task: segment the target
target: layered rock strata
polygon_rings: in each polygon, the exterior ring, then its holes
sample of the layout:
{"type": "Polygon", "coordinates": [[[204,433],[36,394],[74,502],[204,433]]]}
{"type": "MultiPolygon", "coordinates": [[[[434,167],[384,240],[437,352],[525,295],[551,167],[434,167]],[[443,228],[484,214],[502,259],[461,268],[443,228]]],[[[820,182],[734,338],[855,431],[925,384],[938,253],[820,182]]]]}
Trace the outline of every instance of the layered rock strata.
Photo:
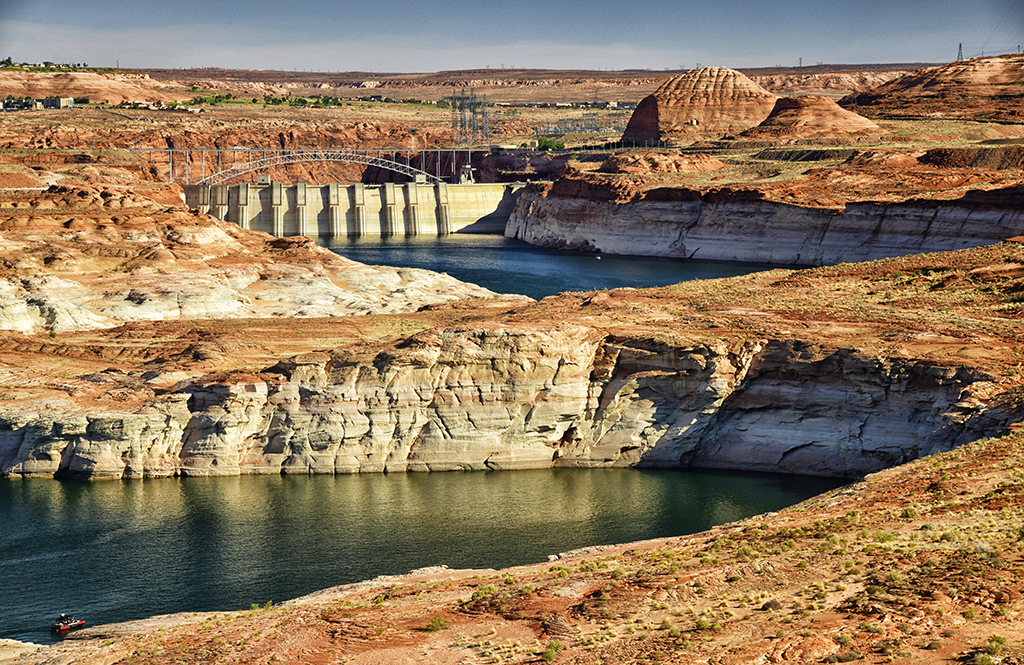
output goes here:
{"type": "Polygon", "coordinates": [[[535,185],[523,192],[506,228],[506,236],[544,247],[609,253],[810,266],[869,260],[927,252],[953,250],[994,243],[1024,233],[1024,209],[1005,205],[1009,192],[972,192],[955,201],[913,200],[896,203],[853,202],[840,209],[813,208],[768,201],[755,192],[700,192],[684,189],[653,190],[623,202],[588,190],[589,185],[564,179],[553,186],[535,185]]]}
{"type": "Polygon", "coordinates": [[[58,407],[28,413],[9,408],[0,416],[0,473],[7,476],[102,478],[279,473],[334,473],[514,469],[560,466],[631,466],[729,468],[833,476],[857,476],[996,431],[981,402],[970,395],[986,378],[976,371],[927,362],[866,357],[848,349],[829,348],[792,340],[750,338],[729,343],[666,333],[615,334],[581,325],[550,324],[426,330],[384,350],[358,347],[298,355],[255,374],[221,374],[184,382],[132,412],[61,412],[58,407]]]}
{"type": "Polygon", "coordinates": [[[1007,108],[1015,108],[1020,112],[1020,101],[1024,94],[1019,89],[1024,77],[1024,55],[1017,53],[961,60],[942,66],[925,68],[908,74],[865,92],[845,98],[843,104],[872,105],[900,99],[920,102],[935,99],[957,100],[994,98],[1003,100],[1007,108]]]}
{"type": "Polygon", "coordinates": [[[341,257],[303,237],[276,238],[184,208],[180,189],[173,185],[138,187],[76,185],[54,185],[45,191],[4,192],[0,206],[0,330],[63,332],[114,327],[125,322],[225,318],[314,317],[413,311],[424,305],[464,298],[490,297],[493,292],[439,273],[415,269],[366,266],[341,257]]]}
{"type": "Polygon", "coordinates": [[[778,99],[769,116],[757,126],[742,132],[743,138],[806,138],[879,135],[886,132],[870,120],[852,111],[843,108],[827,97],[819,95],[806,96],[778,99]]]}
{"type": "Polygon", "coordinates": [[[768,116],[774,105],[776,96],[760,87],[740,72],[722,67],[702,67],[671,78],[654,93],[641,101],[632,115],[622,138],[623,142],[670,142],[693,134],[721,134],[740,131],[756,125],[768,116]]]}

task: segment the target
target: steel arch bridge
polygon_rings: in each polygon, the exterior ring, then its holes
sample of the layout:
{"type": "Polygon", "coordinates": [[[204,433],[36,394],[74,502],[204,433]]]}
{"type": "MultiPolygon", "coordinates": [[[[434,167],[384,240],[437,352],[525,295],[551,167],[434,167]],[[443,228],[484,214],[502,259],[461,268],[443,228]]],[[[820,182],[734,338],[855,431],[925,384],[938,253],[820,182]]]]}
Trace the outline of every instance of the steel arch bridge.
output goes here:
{"type": "Polygon", "coordinates": [[[435,184],[442,182],[440,177],[406,164],[382,157],[379,152],[348,150],[288,150],[274,152],[218,172],[200,180],[196,184],[209,185],[218,185],[237,177],[265,168],[304,162],[341,162],[361,164],[390,170],[410,177],[416,180],[420,179],[435,184]]]}
{"type": "Polygon", "coordinates": [[[129,150],[152,163],[164,167],[169,181],[184,184],[220,185],[240,176],[270,167],[306,162],[345,162],[377,167],[399,173],[419,181],[435,184],[445,182],[445,178],[456,178],[456,155],[466,152],[465,162],[469,163],[471,148],[424,148],[409,150],[397,148],[345,149],[300,148],[296,149],[272,148],[150,148],[137,146],[129,150]],[[412,166],[408,157],[404,163],[396,157],[402,153],[426,156],[432,154],[437,173],[432,173],[412,166]]]}

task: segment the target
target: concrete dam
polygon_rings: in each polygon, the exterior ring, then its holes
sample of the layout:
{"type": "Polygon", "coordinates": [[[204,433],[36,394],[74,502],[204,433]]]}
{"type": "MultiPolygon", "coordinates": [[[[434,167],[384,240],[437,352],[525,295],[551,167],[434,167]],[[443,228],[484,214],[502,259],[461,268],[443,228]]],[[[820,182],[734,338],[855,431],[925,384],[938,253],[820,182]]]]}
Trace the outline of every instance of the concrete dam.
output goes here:
{"type": "Polygon", "coordinates": [[[456,232],[501,234],[516,204],[523,184],[429,184],[411,182],[403,184],[387,183],[380,185],[330,183],[326,185],[287,184],[183,185],[187,205],[248,229],[264,231],[278,237],[300,235],[312,238],[410,235],[443,235],[456,232]]]}

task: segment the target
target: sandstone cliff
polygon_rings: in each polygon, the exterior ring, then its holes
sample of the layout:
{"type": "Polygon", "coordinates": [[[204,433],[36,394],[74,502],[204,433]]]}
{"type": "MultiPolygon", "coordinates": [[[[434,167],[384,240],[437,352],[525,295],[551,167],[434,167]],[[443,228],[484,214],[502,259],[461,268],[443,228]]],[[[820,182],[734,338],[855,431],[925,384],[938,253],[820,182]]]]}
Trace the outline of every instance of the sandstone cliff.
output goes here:
{"type": "Polygon", "coordinates": [[[366,266],[338,256],[304,237],[276,238],[185,209],[181,189],[174,185],[118,186],[87,186],[68,178],[68,184],[53,185],[45,191],[5,191],[0,198],[0,330],[64,332],[113,327],[125,322],[186,319],[338,316],[348,314],[414,311],[423,305],[461,298],[490,297],[492,292],[431,271],[366,266]]]}
{"type": "Polygon", "coordinates": [[[891,81],[871,90],[843,98],[840,103],[846,106],[857,106],[860,112],[885,115],[890,117],[926,115],[932,117],[973,117],[990,121],[1019,122],[1024,115],[1024,92],[1021,85],[1024,80],[1024,54],[1012,53],[1004,55],[963,60],[938,67],[925,68],[891,81]]]}
{"type": "Polygon", "coordinates": [[[740,72],[722,67],[703,67],[669,79],[657,91],[640,102],[633,114],[622,137],[623,142],[672,142],[686,135],[701,134],[721,134],[740,131],[758,124],[771,112],[776,96],[763,89],[740,72]]]}
{"type": "Polygon", "coordinates": [[[299,355],[254,374],[210,375],[181,383],[131,412],[75,412],[52,407],[39,413],[8,407],[0,417],[0,473],[7,476],[92,478],[263,473],[335,473],[513,469],[559,466],[685,466],[775,471],[843,477],[860,475],[974,438],[993,426],[982,403],[970,395],[986,378],[978,372],[929,362],[867,357],[855,351],[778,338],[725,342],[662,333],[612,334],[579,324],[427,330],[382,350],[351,348],[299,355]]]}
{"type": "Polygon", "coordinates": [[[838,210],[807,207],[765,200],[756,192],[700,192],[683,189],[656,189],[644,193],[626,192],[626,201],[614,195],[599,196],[587,182],[564,179],[553,186],[533,186],[524,191],[506,227],[506,235],[540,246],[598,252],[794,265],[821,265],[964,248],[997,242],[1024,233],[1024,210],[1006,203],[1019,188],[997,192],[975,192],[953,201],[914,200],[896,203],[852,202],[838,210]]]}

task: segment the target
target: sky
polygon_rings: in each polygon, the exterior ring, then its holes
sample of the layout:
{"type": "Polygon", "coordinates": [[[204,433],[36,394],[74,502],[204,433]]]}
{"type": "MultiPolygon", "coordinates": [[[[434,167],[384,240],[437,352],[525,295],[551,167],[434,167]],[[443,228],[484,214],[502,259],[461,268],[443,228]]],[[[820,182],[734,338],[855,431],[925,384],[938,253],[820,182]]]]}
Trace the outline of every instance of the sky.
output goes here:
{"type": "Polygon", "coordinates": [[[670,70],[712,65],[739,68],[824,64],[939,63],[955,60],[960,43],[965,57],[1016,52],[1024,45],[1024,0],[700,0],[514,0],[499,4],[484,0],[439,0],[351,2],[347,0],[132,0],[0,0],[0,57],[33,64],[46,61],[126,68],[181,68],[212,67],[306,71],[428,72],[484,68],[532,68],[612,70],[635,69],[670,70]]]}

